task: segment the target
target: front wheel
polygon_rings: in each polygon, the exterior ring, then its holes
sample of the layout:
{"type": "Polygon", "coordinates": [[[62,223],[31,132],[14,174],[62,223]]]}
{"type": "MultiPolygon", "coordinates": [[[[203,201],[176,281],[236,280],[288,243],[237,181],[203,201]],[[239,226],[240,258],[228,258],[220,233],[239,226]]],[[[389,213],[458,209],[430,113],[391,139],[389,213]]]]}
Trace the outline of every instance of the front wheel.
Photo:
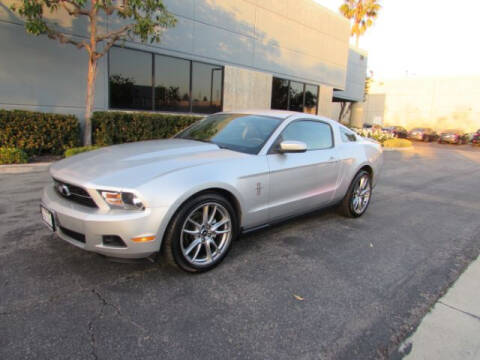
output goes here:
{"type": "Polygon", "coordinates": [[[232,205],[222,196],[215,193],[207,193],[187,201],[175,215],[167,231],[164,241],[164,254],[169,264],[175,264],[185,271],[192,272],[201,272],[211,270],[221,262],[227,254],[233,241],[238,234],[237,217],[232,205]]]}
{"type": "Polygon", "coordinates": [[[362,216],[366,211],[369,205],[371,197],[372,191],[371,175],[366,171],[362,170],[356,175],[349,188],[340,206],[340,210],[343,215],[354,218],[362,216]]]}

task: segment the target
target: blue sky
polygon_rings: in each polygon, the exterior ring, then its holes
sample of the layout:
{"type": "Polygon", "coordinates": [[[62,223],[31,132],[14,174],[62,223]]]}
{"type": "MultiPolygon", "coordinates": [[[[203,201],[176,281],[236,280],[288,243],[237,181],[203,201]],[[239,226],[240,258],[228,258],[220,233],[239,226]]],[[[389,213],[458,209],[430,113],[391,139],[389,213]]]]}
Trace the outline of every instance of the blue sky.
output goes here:
{"type": "MultiPolygon", "coordinates": [[[[368,51],[369,55],[369,68],[374,71],[375,78],[392,78],[408,76],[439,76],[480,75],[480,45],[477,40],[480,29],[478,17],[480,13],[480,0],[459,0],[453,1],[439,0],[384,0],[380,2],[383,6],[376,24],[360,39],[360,47],[368,51]]],[[[343,0],[314,0],[319,3],[337,12],[343,0]]]]}

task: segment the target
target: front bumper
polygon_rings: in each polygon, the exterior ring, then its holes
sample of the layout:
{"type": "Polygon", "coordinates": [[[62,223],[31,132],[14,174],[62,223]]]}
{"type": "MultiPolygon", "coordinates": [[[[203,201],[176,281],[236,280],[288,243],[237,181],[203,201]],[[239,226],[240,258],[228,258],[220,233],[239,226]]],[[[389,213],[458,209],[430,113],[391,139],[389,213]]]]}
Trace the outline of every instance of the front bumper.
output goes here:
{"type": "Polygon", "coordinates": [[[158,232],[161,222],[165,215],[167,209],[159,208],[148,208],[142,211],[109,210],[89,208],[72,202],[59,196],[51,183],[43,189],[42,205],[53,213],[55,222],[55,232],[59,237],[73,245],[82,249],[110,257],[125,258],[142,258],[147,257],[159,251],[161,243],[161,236],[158,232]],[[103,236],[119,236],[127,246],[123,247],[108,246],[103,243],[103,236]],[[155,240],[141,243],[135,242],[130,239],[141,236],[155,236],[155,240]]]}

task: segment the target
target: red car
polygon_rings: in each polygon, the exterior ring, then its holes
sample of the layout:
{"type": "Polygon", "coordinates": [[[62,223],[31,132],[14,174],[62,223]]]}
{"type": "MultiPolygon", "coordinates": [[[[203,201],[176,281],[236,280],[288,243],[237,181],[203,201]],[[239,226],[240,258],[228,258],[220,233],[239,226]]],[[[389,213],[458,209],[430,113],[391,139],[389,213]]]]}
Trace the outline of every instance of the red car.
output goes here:
{"type": "Polygon", "coordinates": [[[480,128],[473,136],[472,141],[472,145],[476,146],[475,145],[479,146],[480,144],[480,128]]]}

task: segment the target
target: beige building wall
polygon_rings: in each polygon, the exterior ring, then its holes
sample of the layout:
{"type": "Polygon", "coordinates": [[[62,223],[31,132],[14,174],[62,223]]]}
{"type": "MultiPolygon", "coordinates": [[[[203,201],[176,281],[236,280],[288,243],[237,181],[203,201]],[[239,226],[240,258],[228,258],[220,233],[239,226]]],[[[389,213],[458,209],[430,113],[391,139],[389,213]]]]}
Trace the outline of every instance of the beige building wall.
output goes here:
{"type": "Polygon", "coordinates": [[[272,75],[256,71],[230,66],[225,66],[224,79],[224,92],[223,107],[224,111],[255,109],[271,109],[272,75]]]}
{"type": "Polygon", "coordinates": [[[431,127],[437,130],[442,130],[450,128],[458,128],[470,132],[480,128],[480,76],[469,76],[471,77],[425,78],[412,78],[377,81],[372,84],[367,104],[367,109],[365,118],[367,122],[371,122],[375,117],[382,115],[382,101],[383,103],[383,125],[400,125],[409,129],[417,127],[431,127]]]}
{"type": "Polygon", "coordinates": [[[328,117],[326,118],[330,118],[332,117],[333,109],[334,111],[332,100],[333,92],[333,88],[328,86],[323,85],[319,86],[318,110],[318,115],[328,117]]]}
{"type": "Polygon", "coordinates": [[[375,125],[373,124],[384,125],[385,108],[385,104],[386,94],[370,94],[366,96],[366,101],[363,105],[364,110],[363,117],[363,124],[375,125]]]}

